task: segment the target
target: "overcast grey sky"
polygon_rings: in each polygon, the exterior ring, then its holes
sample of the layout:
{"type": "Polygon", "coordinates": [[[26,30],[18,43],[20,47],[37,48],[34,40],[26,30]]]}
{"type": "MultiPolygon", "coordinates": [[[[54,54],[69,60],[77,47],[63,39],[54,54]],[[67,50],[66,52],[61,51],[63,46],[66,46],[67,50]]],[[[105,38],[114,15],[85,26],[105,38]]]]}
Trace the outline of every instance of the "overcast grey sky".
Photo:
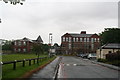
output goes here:
{"type": "Polygon", "coordinates": [[[57,42],[58,43],[60,44],[61,40],[61,36],[67,32],[70,33],[80,33],[82,30],[87,31],[88,35],[90,33],[97,33],[97,34],[105,30],[103,29],[106,28],[118,27],[118,1],[120,0],[88,0],[81,1],[79,0],[26,0],[24,3],[24,5],[17,4],[16,6],[9,4],[10,3],[6,4],[4,2],[0,2],[0,18],[2,19],[2,23],[0,25],[0,29],[2,34],[0,34],[0,38],[3,39],[11,39],[9,40],[16,39],[20,39],[24,37],[27,37],[31,39],[35,39],[39,36],[37,35],[41,35],[42,38],[45,44],[49,42],[49,33],[53,33],[53,43],[57,42]]]}

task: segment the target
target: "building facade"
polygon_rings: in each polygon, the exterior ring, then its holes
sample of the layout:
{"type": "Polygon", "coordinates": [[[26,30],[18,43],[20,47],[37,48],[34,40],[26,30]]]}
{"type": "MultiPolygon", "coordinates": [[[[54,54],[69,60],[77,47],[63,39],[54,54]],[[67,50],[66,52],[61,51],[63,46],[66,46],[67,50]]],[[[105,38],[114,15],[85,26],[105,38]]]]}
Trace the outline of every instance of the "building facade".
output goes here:
{"type": "Polygon", "coordinates": [[[106,59],[106,54],[115,53],[118,51],[120,51],[120,44],[118,43],[108,43],[110,44],[106,44],[100,47],[102,48],[98,49],[97,48],[96,54],[97,52],[97,58],[100,59],[98,58],[106,59]]]}
{"type": "Polygon", "coordinates": [[[12,42],[13,46],[13,51],[16,52],[30,52],[32,50],[33,44],[42,44],[43,42],[43,41],[40,36],[35,40],[32,40],[25,37],[26,38],[15,40],[12,42]]]}
{"type": "Polygon", "coordinates": [[[100,46],[100,37],[96,34],[86,34],[86,31],[81,31],[81,33],[79,34],[68,33],[64,34],[61,38],[61,51],[64,55],[64,53],[67,54],[72,54],[77,53],[75,54],[86,53],[95,53],[96,51],[100,46]]]}

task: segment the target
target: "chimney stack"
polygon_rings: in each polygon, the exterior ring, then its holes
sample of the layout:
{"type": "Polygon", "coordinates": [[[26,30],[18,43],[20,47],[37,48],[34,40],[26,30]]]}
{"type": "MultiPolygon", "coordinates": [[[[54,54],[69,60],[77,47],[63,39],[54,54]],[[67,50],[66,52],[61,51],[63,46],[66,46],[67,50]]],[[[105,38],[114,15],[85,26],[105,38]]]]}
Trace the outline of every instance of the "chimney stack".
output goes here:
{"type": "Polygon", "coordinates": [[[86,31],[81,31],[81,34],[86,34],[86,31]]]}

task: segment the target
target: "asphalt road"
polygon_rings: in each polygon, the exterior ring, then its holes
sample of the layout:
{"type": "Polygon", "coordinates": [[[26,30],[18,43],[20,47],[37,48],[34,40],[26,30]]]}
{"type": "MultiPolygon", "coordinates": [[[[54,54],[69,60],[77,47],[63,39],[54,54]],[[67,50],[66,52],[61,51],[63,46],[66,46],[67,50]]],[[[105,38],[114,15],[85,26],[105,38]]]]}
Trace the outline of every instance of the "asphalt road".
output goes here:
{"type": "Polygon", "coordinates": [[[79,80],[82,79],[80,80],[85,79],[85,80],[89,79],[94,80],[92,79],[97,80],[99,79],[104,80],[120,80],[118,79],[120,75],[119,72],[120,74],[120,72],[116,70],[111,69],[97,64],[94,64],[90,61],[89,60],[75,57],[69,57],[65,56],[67,57],[64,56],[62,59],[62,60],[59,66],[58,75],[58,79],[62,79],[64,78],[65,80],[70,79],[76,79],[74,80],[79,79],[79,80]]]}
{"type": "MultiPolygon", "coordinates": [[[[118,77],[120,76],[119,72],[120,73],[119,71],[112,69],[111,69],[107,67],[102,66],[97,64],[94,64],[90,61],[89,60],[76,57],[64,56],[62,56],[62,59],[59,65],[58,73],[57,76],[57,80],[72,80],[70,79],[75,80],[119,80],[118,77]]],[[[53,75],[54,77],[55,72],[55,68],[59,58],[58,56],[54,61],[41,70],[34,74],[33,75],[30,79],[31,80],[43,80],[41,79],[46,80],[54,80],[53,75]]]]}

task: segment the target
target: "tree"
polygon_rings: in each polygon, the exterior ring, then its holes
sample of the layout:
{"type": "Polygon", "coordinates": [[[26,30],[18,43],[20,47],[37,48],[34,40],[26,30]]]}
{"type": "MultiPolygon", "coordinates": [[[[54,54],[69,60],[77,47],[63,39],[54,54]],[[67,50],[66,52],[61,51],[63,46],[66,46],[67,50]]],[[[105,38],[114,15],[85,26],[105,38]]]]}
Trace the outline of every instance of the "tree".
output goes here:
{"type": "Polygon", "coordinates": [[[23,2],[26,0],[0,0],[0,1],[4,1],[6,3],[10,2],[10,4],[17,5],[15,4],[19,4],[23,5],[23,2]]]}
{"type": "Polygon", "coordinates": [[[48,53],[49,51],[49,46],[46,44],[42,44],[43,50],[43,51],[48,53]]]}
{"type": "Polygon", "coordinates": [[[103,45],[107,43],[120,43],[120,28],[105,28],[104,32],[100,33],[101,41],[102,45],[103,45]]]}
{"type": "Polygon", "coordinates": [[[6,50],[12,50],[12,42],[8,40],[6,40],[2,46],[2,50],[8,51],[6,50]]]}
{"type": "Polygon", "coordinates": [[[36,53],[37,56],[38,54],[38,58],[41,53],[42,55],[44,51],[43,50],[42,44],[34,44],[33,47],[32,51],[36,53]]]}

